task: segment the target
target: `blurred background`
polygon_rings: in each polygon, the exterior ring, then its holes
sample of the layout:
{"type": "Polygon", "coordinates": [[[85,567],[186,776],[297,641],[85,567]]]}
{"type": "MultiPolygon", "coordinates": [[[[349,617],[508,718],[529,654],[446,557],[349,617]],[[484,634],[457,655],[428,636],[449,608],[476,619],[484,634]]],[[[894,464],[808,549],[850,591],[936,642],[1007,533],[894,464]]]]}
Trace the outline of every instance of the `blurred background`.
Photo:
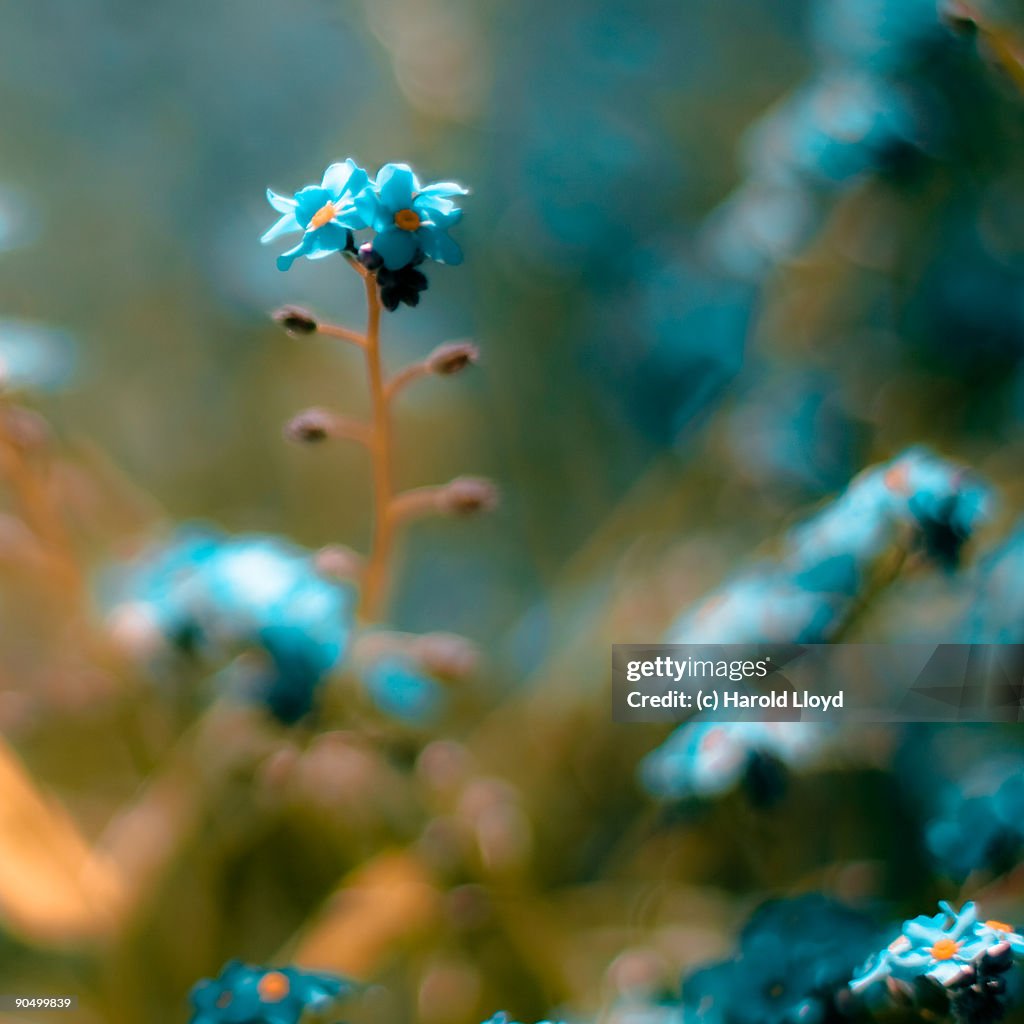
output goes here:
{"type": "MultiPolygon", "coordinates": [[[[609,722],[608,645],[714,632],[739,640],[1024,640],[1022,417],[1024,413],[1024,7],[1012,0],[695,0],[684,7],[666,0],[267,0],[39,0],[0,6],[0,363],[10,396],[4,407],[0,709],[10,821],[0,827],[0,991],[80,992],[82,1022],[186,1021],[188,988],[231,958],[322,966],[372,983],[352,1016],[472,1024],[504,1006],[522,1019],[677,1013],[680,972],[727,954],[743,918],[763,897],[822,888],[887,920],[932,910],[935,898],[991,892],[1001,914],[1020,906],[1019,835],[994,793],[1020,770],[1015,729],[906,730],[814,739],[814,756],[755,743],[734,780],[706,793],[688,774],[701,756],[684,746],[682,776],[638,767],[669,730],[609,722]],[[109,613],[127,600],[172,601],[164,576],[138,577],[180,523],[265,536],[282,565],[333,542],[365,549],[370,529],[369,469],[358,447],[289,445],[281,426],[303,406],[366,409],[359,357],[327,338],[289,338],[268,315],[285,301],[353,326],[364,318],[359,280],[330,258],[280,273],[258,237],[274,220],[264,189],[291,194],[349,155],[368,168],[406,160],[426,179],[465,182],[464,267],[435,267],[421,306],[385,315],[385,359],[395,369],[448,340],[473,338],[482,363],[455,381],[427,380],[403,397],[398,416],[398,479],[410,488],[472,472],[497,481],[502,505],[488,518],[418,522],[401,545],[387,626],[406,634],[459,633],[482,653],[464,685],[333,661],[320,706],[294,726],[225,698],[221,664],[152,663],[148,642],[109,613]],[[937,766],[930,783],[918,782],[920,759],[937,766]]],[[[254,592],[251,578],[221,597],[225,616],[254,592]]],[[[277,656],[262,632],[250,647],[277,656]]]]}

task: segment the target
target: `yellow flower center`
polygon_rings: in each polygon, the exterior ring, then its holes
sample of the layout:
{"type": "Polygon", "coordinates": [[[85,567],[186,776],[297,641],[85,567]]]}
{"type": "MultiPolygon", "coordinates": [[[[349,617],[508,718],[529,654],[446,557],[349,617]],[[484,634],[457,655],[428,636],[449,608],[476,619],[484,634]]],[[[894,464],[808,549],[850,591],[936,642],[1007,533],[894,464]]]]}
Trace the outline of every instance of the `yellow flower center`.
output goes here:
{"type": "Polygon", "coordinates": [[[943,961],[952,959],[956,954],[962,944],[949,938],[942,938],[935,943],[930,951],[932,957],[937,960],[943,961]]]}
{"type": "Polygon", "coordinates": [[[421,219],[419,215],[415,210],[407,208],[399,211],[395,214],[394,221],[397,227],[406,231],[415,231],[421,226],[421,219]]]}
{"type": "Polygon", "coordinates": [[[1013,926],[996,920],[989,920],[984,922],[984,926],[994,931],[1009,933],[1014,931],[1013,926]]]}
{"type": "Polygon", "coordinates": [[[280,1002],[289,994],[290,988],[289,979],[283,973],[275,971],[265,974],[260,980],[257,986],[258,994],[263,1002],[280,1002]]]}
{"type": "Polygon", "coordinates": [[[329,201],[314,214],[309,223],[309,228],[314,229],[318,229],[324,226],[333,220],[337,214],[337,210],[333,202],[329,201]]]}

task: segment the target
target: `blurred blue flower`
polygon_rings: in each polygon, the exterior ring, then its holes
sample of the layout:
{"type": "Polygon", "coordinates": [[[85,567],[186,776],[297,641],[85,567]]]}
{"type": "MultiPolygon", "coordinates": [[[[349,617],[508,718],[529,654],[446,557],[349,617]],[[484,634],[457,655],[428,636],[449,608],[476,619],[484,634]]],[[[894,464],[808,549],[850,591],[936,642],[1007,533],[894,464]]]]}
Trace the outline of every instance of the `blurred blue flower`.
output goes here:
{"type": "Polygon", "coordinates": [[[183,530],[171,543],[150,551],[120,574],[113,620],[148,624],[173,647],[218,665],[244,653],[231,676],[241,678],[241,688],[282,722],[291,723],[312,709],[318,687],[345,656],[350,639],[354,600],[351,590],[317,574],[306,551],[278,538],[264,535],[234,536],[194,526],[183,530]]]}
{"type": "Polygon", "coordinates": [[[735,956],[723,962],[697,971],[682,979],[683,1019],[719,1024],[814,1024],[835,1018],[835,1000],[858,962],[865,956],[875,938],[875,930],[869,919],[817,893],[768,903],[756,911],[741,934],[735,956]]]}
{"type": "Polygon", "coordinates": [[[791,532],[777,561],[760,563],[682,615],[668,631],[666,640],[675,643],[728,643],[785,642],[805,644],[825,642],[842,627],[859,594],[876,579],[877,568],[896,549],[915,544],[941,566],[954,566],[965,542],[988,515],[991,502],[989,489],[964,469],[921,449],[911,449],[888,463],[862,471],[830,506],[791,532]]]}
{"type": "Polygon", "coordinates": [[[463,213],[449,197],[467,195],[467,190],[456,183],[445,182],[422,186],[408,165],[389,163],[381,169],[375,181],[355,198],[355,204],[363,223],[375,231],[372,246],[388,270],[398,270],[411,264],[421,255],[438,262],[455,265],[463,261],[461,249],[448,235],[448,230],[460,221],[463,213]]]}
{"type": "Polygon", "coordinates": [[[199,982],[191,991],[190,1000],[194,1010],[189,1024],[298,1024],[307,1011],[319,1012],[330,1008],[333,1004],[351,994],[355,986],[345,979],[331,974],[307,972],[293,967],[273,968],[249,966],[236,960],[225,965],[218,978],[199,982]]]}
{"type": "Polygon", "coordinates": [[[732,789],[740,780],[754,757],[768,755],[791,767],[804,766],[820,756],[830,731],[824,724],[809,722],[748,722],[714,723],[691,721],[677,728],[663,744],[646,756],[640,765],[639,774],[644,788],[657,799],[666,800],[716,796],[732,789]]]}
{"type": "Polygon", "coordinates": [[[442,685],[428,676],[408,659],[396,655],[382,658],[374,663],[364,672],[363,679],[368,693],[376,707],[386,714],[407,723],[421,725],[428,724],[438,717],[446,701],[446,692],[442,685]]]}
{"type": "Polygon", "coordinates": [[[854,992],[864,991],[879,981],[890,979],[908,984],[919,978],[927,978],[947,987],[971,974],[979,961],[995,945],[1007,941],[1015,952],[1023,948],[1024,941],[1013,929],[998,922],[979,923],[976,905],[972,902],[966,903],[958,914],[948,902],[939,903],[940,913],[931,917],[922,915],[904,923],[900,935],[883,950],[871,958],[849,984],[854,992]]]}
{"type": "Polygon", "coordinates": [[[1024,643],[1024,524],[1019,524],[1013,534],[997,549],[983,559],[978,569],[973,587],[973,601],[966,618],[967,641],[974,643],[1011,644],[1024,643]]]}
{"type": "Polygon", "coordinates": [[[745,159],[753,174],[767,180],[804,182],[826,188],[838,186],[868,172],[884,168],[893,155],[914,144],[922,129],[907,96],[892,83],[869,74],[847,73],[821,75],[760,118],[747,133],[745,159]]]}
{"type": "MultiPolygon", "coordinates": [[[[482,1024],[517,1024],[517,1022],[511,1020],[510,1015],[503,1011],[499,1011],[482,1024]]],[[[551,1021],[546,1020],[537,1023],[540,1024],[555,1024],[551,1021]]]]}
{"type": "Polygon", "coordinates": [[[944,788],[939,812],[927,823],[925,836],[927,847],[942,871],[955,880],[962,881],[975,870],[998,870],[1010,867],[1018,859],[1024,839],[1024,760],[1017,756],[991,758],[978,765],[964,777],[955,779],[944,788]]]}
{"type": "Polygon", "coordinates": [[[62,331],[37,322],[13,319],[0,319],[0,391],[12,391],[27,390],[44,392],[60,390],[70,382],[75,368],[75,350],[71,337],[62,331]]]}
{"type": "Polygon", "coordinates": [[[297,246],[276,258],[279,269],[286,271],[298,257],[318,259],[346,249],[350,242],[350,231],[367,226],[353,203],[354,196],[369,184],[369,175],[350,158],[343,162],[331,164],[327,169],[319,186],[306,186],[289,199],[267,189],[268,201],[282,216],[260,239],[265,245],[288,233],[302,231],[304,235],[297,246]]]}

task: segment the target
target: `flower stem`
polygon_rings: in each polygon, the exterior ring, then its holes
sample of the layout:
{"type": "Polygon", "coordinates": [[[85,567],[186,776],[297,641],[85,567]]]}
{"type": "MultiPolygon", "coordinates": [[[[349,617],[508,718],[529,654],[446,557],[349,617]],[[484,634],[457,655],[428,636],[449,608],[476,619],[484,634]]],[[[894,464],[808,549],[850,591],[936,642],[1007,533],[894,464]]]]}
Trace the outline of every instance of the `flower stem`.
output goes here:
{"type": "Polygon", "coordinates": [[[371,407],[371,428],[368,445],[372,464],[374,503],[373,535],[363,583],[361,609],[363,618],[371,621],[380,618],[385,601],[390,563],[394,540],[394,518],[392,514],[393,480],[392,466],[393,458],[390,413],[381,357],[380,344],[381,301],[375,275],[357,266],[364,280],[368,310],[364,347],[371,407]]]}

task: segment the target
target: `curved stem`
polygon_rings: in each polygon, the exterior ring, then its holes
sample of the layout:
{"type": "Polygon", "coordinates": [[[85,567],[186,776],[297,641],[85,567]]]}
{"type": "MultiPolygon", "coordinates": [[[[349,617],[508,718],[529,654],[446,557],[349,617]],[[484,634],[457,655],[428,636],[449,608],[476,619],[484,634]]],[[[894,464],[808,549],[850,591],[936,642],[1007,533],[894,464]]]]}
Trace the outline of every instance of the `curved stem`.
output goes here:
{"type": "Polygon", "coordinates": [[[368,313],[364,348],[366,360],[371,407],[371,430],[369,441],[373,477],[374,509],[373,537],[364,579],[361,611],[364,618],[372,620],[380,617],[386,594],[388,570],[394,539],[394,521],[391,511],[393,489],[392,476],[392,445],[390,415],[380,350],[380,328],[381,306],[376,277],[360,268],[366,290],[368,313]]]}

